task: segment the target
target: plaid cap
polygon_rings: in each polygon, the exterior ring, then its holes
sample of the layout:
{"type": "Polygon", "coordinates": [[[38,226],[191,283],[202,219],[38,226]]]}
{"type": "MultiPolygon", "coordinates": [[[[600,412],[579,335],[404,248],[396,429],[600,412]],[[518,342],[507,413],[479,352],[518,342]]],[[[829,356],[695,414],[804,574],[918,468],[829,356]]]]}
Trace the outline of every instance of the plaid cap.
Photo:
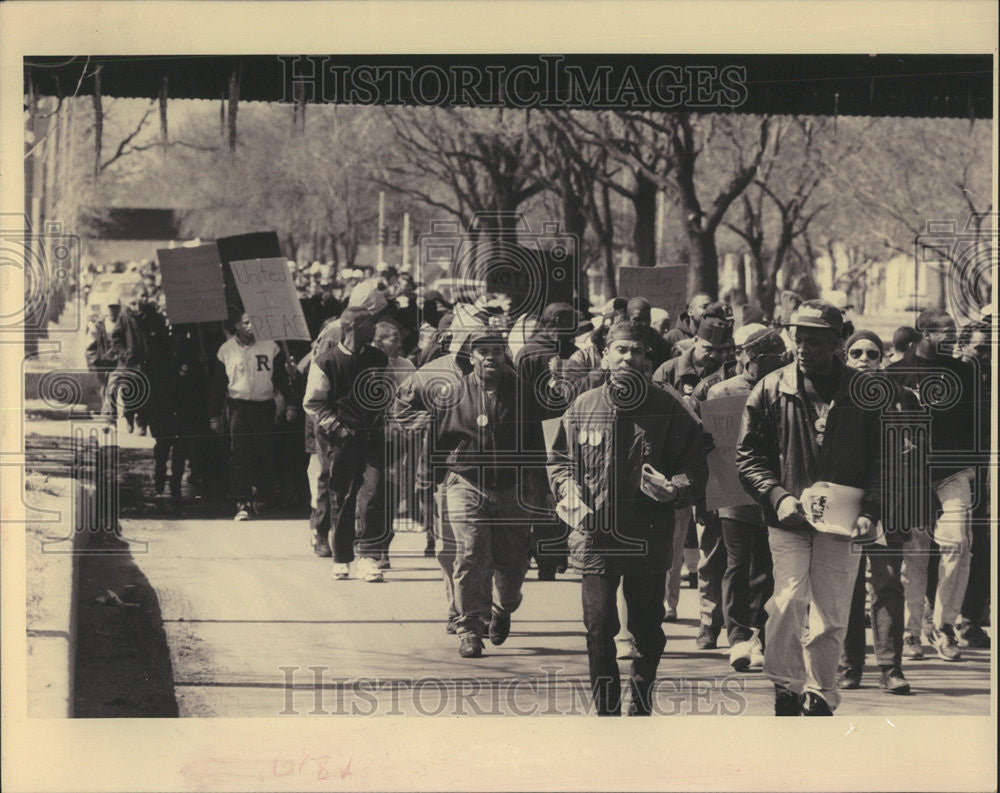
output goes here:
{"type": "Polygon", "coordinates": [[[791,327],[805,327],[829,329],[841,332],[843,328],[844,319],[842,314],[838,308],[827,301],[820,299],[804,301],[795,312],[786,324],[791,327]]]}
{"type": "Polygon", "coordinates": [[[778,330],[774,328],[763,328],[752,333],[742,345],[742,352],[752,360],[763,355],[783,354],[786,350],[786,346],[778,330]]]}

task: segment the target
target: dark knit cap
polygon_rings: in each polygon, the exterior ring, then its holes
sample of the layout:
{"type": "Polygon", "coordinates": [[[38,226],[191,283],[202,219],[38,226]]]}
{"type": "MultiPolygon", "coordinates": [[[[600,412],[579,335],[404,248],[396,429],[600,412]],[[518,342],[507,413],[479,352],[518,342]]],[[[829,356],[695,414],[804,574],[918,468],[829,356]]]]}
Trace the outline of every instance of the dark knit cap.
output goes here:
{"type": "Polygon", "coordinates": [[[845,350],[849,350],[855,342],[861,339],[866,339],[873,342],[878,347],[880,354],[884,355],[884,344],[881,338],[875,332],[868,330],[861,330],[856,332],[848,338],[845,344],[845,350]]]}

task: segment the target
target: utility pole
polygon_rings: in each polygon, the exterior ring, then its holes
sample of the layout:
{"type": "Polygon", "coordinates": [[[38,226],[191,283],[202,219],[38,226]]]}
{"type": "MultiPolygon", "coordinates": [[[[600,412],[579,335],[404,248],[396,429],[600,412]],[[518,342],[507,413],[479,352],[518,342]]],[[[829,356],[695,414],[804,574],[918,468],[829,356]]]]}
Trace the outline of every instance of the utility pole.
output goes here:
{"type": "Polygon", "coordinates": [[[378,214],[378,234],[377,257],[376,266],[384,261],[384,252],[385,238],[387,234],[387,230],[385,226],[385,195],[384,191],[379,191],[378,214]]]}
{"type": "Polygon", "coordinates": [[[408,212],[404,214],[403,220],[402,243],[402,269],[406,270],[409,265],[409,250],[410,228],[410,218],[408,212]]]}

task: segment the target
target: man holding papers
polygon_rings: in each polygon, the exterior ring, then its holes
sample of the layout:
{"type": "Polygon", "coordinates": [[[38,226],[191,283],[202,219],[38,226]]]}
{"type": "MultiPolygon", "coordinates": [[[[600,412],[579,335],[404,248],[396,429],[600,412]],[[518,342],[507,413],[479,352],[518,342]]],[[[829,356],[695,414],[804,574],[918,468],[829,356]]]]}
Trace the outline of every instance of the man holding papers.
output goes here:
{"type": "Polygon", "coordinates": [[[620,627],[615,597],[621,580],[628,609],[628,625],[640,656],[632,660],[630,715],[649,715],[652,709],[652,690],[665,639],[661,624],[664,615],[663,594],[671,553],[674,509],[689,506],[703,495],[708,472],[700,424],[677,397],[650,384],[646,366],[645,326],[623,320],[610,329],[602,363],[606,382],[578,397],[561,420],[549,459],[549,480],[557,502],[557,514],[574,529],[569,538],[571,564],[583,573],[582,597],[592,691],[597,715],[621,715],[621,687],[614,639],[620,627]]]}
{"type": "Polygon", "coordinates": [[[762,506],[767,521],[774,569],[774,593],[766,608],[768,614],[764,672],[776,686],[775,715],[831,715],[838,704],[837,669],[849,615],[858,562],[849,539],[869,536],[879,515],[881,498],[881,430],[879,410],[863,408],[852,396],[851,381],[864,374],[847,368],[835,354],[842,344],[843,317],[836,307],[823,300],[804,301],[788,324],[794,335],[796,361],[764,377],[754,388],[745,407],[736,462],[742,487],[762,506]],[[847,527],[848,535],[817,530],[812,521],[820,524],[827,513],[838,515],[838,524],[842,523],[843,505],[834,502],[845,493],[858,493],[857,514],[847,527]],[[828,496],[821,513],[805,507],[799,498],[817,483],[829,483],[828,496]]]}

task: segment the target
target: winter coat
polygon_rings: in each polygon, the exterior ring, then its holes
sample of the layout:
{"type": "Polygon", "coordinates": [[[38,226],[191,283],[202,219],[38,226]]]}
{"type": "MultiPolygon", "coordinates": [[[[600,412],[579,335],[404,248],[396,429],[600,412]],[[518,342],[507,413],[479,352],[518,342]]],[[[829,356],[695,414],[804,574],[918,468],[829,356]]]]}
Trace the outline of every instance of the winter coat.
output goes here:
{"type": "Polygon", "coordinates": [[[792,363],[765,376],[752,390],[744,410],[736,457],[739,479],[745,491],[760,504],[768,525],[778,527],[776,507],[785,494],[800,497],[803,490],[817,482],[824,481],[859,488],[864,491],[861,514],[874,521],[879,518],[882,498],[882,427],[880,407],[866,407],[864,399],[859,399],[859,382],[852,390],[852,383],[864,373],[848,368],[835,358],[834,367],[839,379],[826,422],[824,443],[818,446],[812,419],[807,409],[797,363],[792,363]]]}
{"type": "Polygon", "coordinates": [[[561,419],[550,454],[548,470],[550,485],[557,501],[563,499],[569,479],[579,486],[584,503],[594,512],[568,537],[572,565],[585,573],[663,574],[670,563],[675,508],[687,507],[703,497],[708,474],[700,423],[675,395],[649,384],[638,404],[622,404],[614,399],[614,388],[609,382],[580,395],[561,419]],[[678,498],[668,505],[650,498],[640,490],[642,467],[648,463],[678,486],[678,498]]]}

